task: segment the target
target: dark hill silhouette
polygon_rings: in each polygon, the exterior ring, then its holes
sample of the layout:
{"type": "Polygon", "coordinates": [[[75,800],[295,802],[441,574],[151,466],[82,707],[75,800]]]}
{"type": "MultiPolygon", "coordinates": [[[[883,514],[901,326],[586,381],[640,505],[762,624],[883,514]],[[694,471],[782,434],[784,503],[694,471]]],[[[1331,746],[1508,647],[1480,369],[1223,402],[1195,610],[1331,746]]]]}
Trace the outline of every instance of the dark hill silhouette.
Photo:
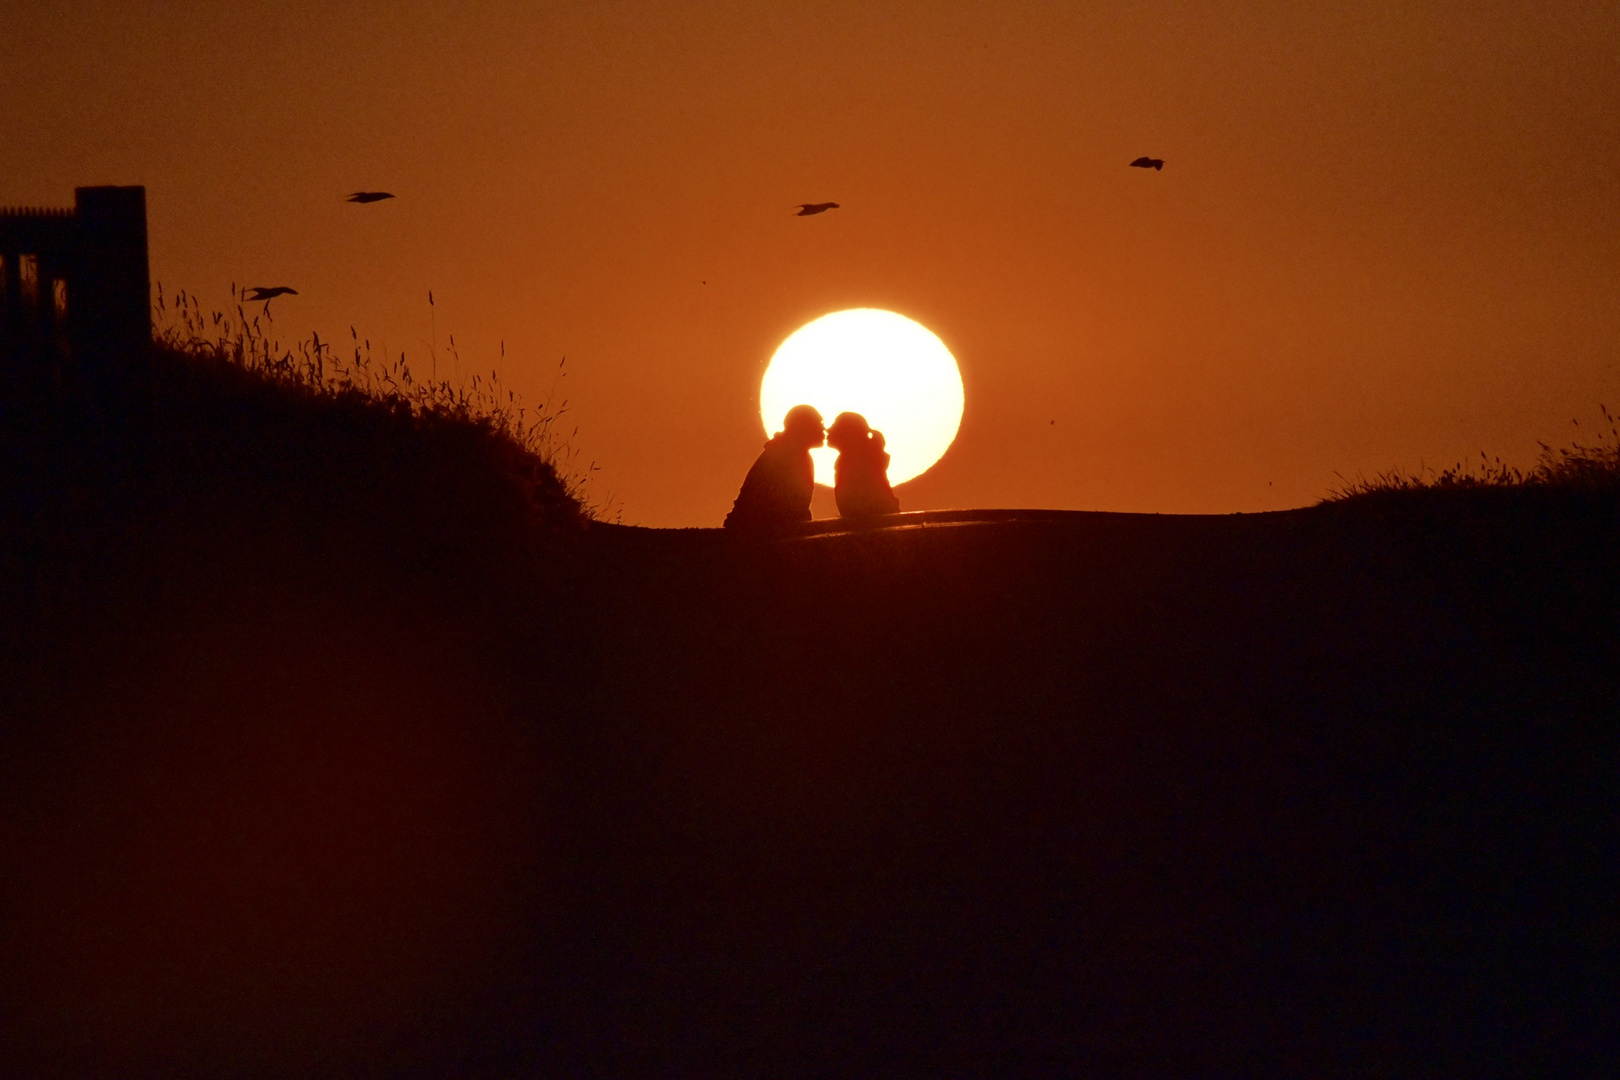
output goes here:
{"type": "Polygon", "coordinates": [[[252,374],[169,355],[137,419],[116,403],[8,411],[0,438],[0,845],[11,868],[0,880],[0,1058],[36,1074],[139,1073],[502,1075],[1554,1074],[1612,1062],[1617,961],[1611,899],[1620,850],[1620,644],[1613,491],[1522,487],[1404,491],[1281,513],[1216,517],[1036,512],[901,514],[881,530],[821,525],[797,539],[749,544],[718,530],[646,530],[584,521],[557,475],[474,421],[291,390],[252,374]]]}

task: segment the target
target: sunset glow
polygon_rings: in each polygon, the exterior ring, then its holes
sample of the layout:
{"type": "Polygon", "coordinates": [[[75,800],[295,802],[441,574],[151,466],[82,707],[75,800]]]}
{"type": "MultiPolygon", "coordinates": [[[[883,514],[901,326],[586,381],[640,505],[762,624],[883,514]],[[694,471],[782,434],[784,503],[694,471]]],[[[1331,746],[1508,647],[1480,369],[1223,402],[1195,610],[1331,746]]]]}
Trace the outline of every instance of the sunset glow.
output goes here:
{"type": "MultiPolygon", "coordinates": [[[[205,315],[236,310],[231,285],[293,287],[264,310],[282,343],[351,341],[453,383],[492,373],[530,409],[567,399],[566,433],[596,493],[631,525],[718,527],[760,448],[759,386],[766,360],[793,330],[826,313],[877,307],[921,321],[959,358],[972,400],[945,458],[905,486],[906,510],[1001,506],[1158,513],[1258,512],[1310,505],[1347,477],[1493,456],[1523,467],[1620,400],[1620,198],[1619,5],[1492,0],[1482,5],[1094,4],[477,4],[459,8],[402,0],[382,19],[353,5],[284,0],[274,4],[187,5],[188,17],[154,17],[151,5],[12,5],[0,36],[0,205],[67,206],[81,183],[147,186],[152,280],[196,297],[205,315]],[[313,74],[312,57],[343,57],[338,85],[313,74]]],[[[902,476],[903,438],[886,426],[902,476]]]]}
{"type": "MultiPolygon", "coordinates": [[[[964,408],[963,383],[954,357],[936,335],[917,322],[893,312],[864,308],[835,312],[812,321],[791,335],[776,351],[762,381],[760,396],[761,418],[768,434],[777,431],[787,410],[800,403],[816,406],[829,424],[842,411],[861,413],[872,427],[884,433],[892,460],[889,471],[890,484],[898,484],[922,474],[943,456],[957,434],[964,408]]],[[[817,482],[831,487],[836,452],[826,447],[813,451],[817,482]]]]}

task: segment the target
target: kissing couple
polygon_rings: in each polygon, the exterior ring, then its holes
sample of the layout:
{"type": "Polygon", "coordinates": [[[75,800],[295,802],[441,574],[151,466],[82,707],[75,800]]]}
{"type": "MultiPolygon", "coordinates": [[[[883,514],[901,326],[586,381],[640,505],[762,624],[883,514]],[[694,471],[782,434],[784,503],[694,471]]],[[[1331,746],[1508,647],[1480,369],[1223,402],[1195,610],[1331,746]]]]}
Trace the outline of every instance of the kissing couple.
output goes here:
{"type": "Polygon", "coordinates": [[[782,429],[768,441],[747,475],[725,523],[726,529],[763,534],[790,534],[811,518],[810,504],[814,485],[814,467],[810,451],[825,444],[839,452],[835,467],[835,497],[841,517],[860,521],[898,512],[900,505],[889,484],[887,470],[890,460],[882,433],[872,429],[861,414],[841,412],[827,428],[820,413],[810,405],[798,405],[787,411],[782,429]]]}

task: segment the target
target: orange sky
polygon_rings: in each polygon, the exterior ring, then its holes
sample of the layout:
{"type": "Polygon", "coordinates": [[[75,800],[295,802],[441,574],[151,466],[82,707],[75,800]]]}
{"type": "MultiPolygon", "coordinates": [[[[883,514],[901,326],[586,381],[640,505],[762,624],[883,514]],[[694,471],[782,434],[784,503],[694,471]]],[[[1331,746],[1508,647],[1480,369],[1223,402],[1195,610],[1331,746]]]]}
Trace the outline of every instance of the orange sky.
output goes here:
{"type": "Polygon", "coordinates": [[[897,491],[905,508],[1017,506],[1181,512],[1255,510],[1304,505],[1357,471],[1447,464],[1485,449],[1522,464],[1620,400],[1620,5],[1350,3],[968,4],[426,4],[281,1],[271,4],[7,4],[0,26],[0,204],[70,205],[76,183],[147,184],[154,278],[223,306],[229,282],[299,288],[274,308],[283,335],[360,333],[425,367],[433,289],[440,346],[453,333],[468,368],[492,368],[532,399],[542,394],[565,353],[576,444],[627,523],[718,525],[759,445],[757,382],[775,345],[806,320],[845,306],[885,306],[925,323],[957,353],[967,390],[959,441],[932,471],[897,491]],[[359,187],[394,191],[398,201],[359,208],[341,200],[359,187]],[[844,209],[798,220],[793,203],[836,199],[844,209]],[[1142,153],[1167,159],[1162,174],[1125,167],[1142,153]]]}

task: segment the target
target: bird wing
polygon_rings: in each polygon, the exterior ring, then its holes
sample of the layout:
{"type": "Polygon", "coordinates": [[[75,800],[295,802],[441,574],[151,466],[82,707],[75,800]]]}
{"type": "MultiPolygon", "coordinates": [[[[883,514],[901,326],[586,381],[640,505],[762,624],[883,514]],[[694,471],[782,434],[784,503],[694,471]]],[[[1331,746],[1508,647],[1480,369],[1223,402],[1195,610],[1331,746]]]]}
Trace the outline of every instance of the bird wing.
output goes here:
{"type": "Polygon", "coordinates": [[[1134,160],[1130,164],[1131,167],[1151,167],[1152,163],[1150,158],[1144,156],[1134,160]]]}

